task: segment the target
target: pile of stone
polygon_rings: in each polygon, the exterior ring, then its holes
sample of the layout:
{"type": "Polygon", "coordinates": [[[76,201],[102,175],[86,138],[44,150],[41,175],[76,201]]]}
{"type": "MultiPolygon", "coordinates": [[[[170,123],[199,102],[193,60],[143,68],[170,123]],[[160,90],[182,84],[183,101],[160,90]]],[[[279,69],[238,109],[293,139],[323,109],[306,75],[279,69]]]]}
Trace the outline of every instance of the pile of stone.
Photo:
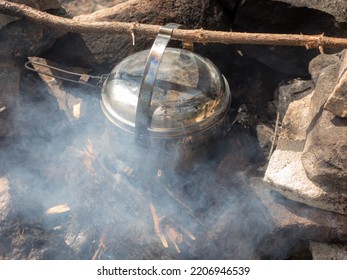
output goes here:
{"type": "Polygon", "coordinates": [[[300,93],[300,98],[294,96],[295,100],[290,103],[282,124],[282,129],[279,135],[277,147],[270,160],[265,176],[265,180],[271,183],[276,189],[289,198],[318,208],[342,214],[347,214],[347,129],[347,60],[346,52],[330,55],[318,55],[310,64],[310,70],[315,87],[310,87],[305,91],[300,93]]]}
{"type": "Polygon", "coordinates": [[[294,81],[290,86],[286,85],[286,90],[279,88],[279,99],[288,99],[292,100],[288,107],[282,122],[282,128],[280,132],[276,149],[272,155],[267,168],[264,179],[272,189],[290,199],[325,211],[315,211],[321,215],[317,223],[323,223],[327,215],[332,216],[327,212],[337,213],[327,228],[333,229],[336,224],[336,219],[343,219],[347,214],[347,77],[347,60],[346,51],[336,54],[329,55],[321,54],[312,60],[309,67],[312,79],[312,86],[304,87],[300,93],[294,93],[298,83],[303,83],[303,81],[294,81]]]}

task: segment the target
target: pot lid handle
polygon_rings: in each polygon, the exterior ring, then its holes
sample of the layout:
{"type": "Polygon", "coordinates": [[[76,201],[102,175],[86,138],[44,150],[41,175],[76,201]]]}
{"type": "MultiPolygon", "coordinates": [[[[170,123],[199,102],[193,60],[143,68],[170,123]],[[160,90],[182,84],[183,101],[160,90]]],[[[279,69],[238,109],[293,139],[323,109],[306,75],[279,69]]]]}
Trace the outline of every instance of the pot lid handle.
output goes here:
{"type": "Polygon", "coordinates": [[[167,45],[170,41],[173,30],[180,27],[181,25],[174,23],[169,23],[164,26],[160,27],[159,33],[154,42],[147,58],[143,75],[140,86],[137,106],[135,122],[135,139],[137,143],[143,146],[148,146],[149,134],[148,128],[151,124],[152,116],[150,113],[150,108],[154,85],[156,80],[156,78],[161,60],[167,45]]]}

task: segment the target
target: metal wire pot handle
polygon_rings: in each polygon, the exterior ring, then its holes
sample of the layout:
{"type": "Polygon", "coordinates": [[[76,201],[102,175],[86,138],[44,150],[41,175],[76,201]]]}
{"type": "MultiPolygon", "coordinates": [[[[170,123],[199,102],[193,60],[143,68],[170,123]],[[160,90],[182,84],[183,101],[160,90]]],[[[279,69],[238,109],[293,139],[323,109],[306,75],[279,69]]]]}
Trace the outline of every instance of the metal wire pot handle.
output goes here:
{"type": "Polygon", "coordinates": [[[151,100],[152,100],[153,90],[161,60],[168,44],[171,38],[173,30],[182,26],[179,24],[173,23],[169,23],[164,26],[160,27],[159,33],[154,42],[150,51],[145,65],[145,69],[143,75],[140,86],[137,106],[135,122],[135,139],[137,143],[143,146],[147,146],[149,143],[149,133],[148,129],[151,124],[152,116],[150,112],[151,100]]]}
{"type": "Polygon", "coordinates": [[[88,75],[88,74],[74,72],[38,62],[31,59],[24,64],[25,68],[29,70],[43,75],[53,77],[62,80],[80,84],[85,84],[94,86],[101,87],[104,82],[108,76],[108,74],[103,74],[99,76],[88,75]],[[45,69],[47,71],[35,69],[35,65],[45,69]],[[52,74],[52,70],[53,71],[60,74],[52,74]],[[63,74],[69,77],[69,78],[61,76],[63,74]]]}

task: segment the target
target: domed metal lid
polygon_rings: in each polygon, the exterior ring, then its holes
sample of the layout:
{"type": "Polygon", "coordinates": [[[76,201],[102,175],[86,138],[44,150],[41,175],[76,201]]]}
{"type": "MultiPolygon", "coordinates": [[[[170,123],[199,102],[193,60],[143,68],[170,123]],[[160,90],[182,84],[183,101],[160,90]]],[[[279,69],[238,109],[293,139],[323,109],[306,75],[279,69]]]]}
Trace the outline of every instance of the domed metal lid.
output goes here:
{"type": "MultiPolygon", "coordinates": [[[[154,85],[150,106],[151,123],[148,127],[149,137],[166,139],[185,136],[205,130],[223,118],[230,105],[231,97],[229,87],[226,80],[211,61],[195,53],[184,49],[172,48],[166,48],[160,63],[154,85]]],[[[121,61],[111,72],[103,86],[102,93],[102,107],[105,114],[111,121],[119,127],[134,134],[140,87],[149,53],[149,49],[134,54],[121,61]]]]}

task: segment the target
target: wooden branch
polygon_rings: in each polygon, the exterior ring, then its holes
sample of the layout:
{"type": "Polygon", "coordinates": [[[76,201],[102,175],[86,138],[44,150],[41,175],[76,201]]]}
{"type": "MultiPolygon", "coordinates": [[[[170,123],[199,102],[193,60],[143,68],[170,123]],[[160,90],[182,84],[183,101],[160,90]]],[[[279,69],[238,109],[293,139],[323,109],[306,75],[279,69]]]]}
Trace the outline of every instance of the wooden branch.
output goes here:
{"type": "MultiPolygon", "coordinates": [[[[302,46],[308,49],[313,48],[327,48],[331,47],[340,48],[347,48],[347,38],[341,38],[327,37],[323,35],[279,34],[251,33],[230,32],[214,31],[198,29],[189,30],[179,29],[174,29],[172,36],[173,40],[185,41],[201,43],[243,44],[264,45],[291,46],[302,46]]],[[[0,1],[0,12],[6,14],[23,18],[51,27],[57,30],[65,32],[84,33],[115,34],[141,35],[150,38],[155,38],[159,32],[160,26],[156,25],[122,22],[92,22],[84,21],[81,16],[76,19],[69,19],[56,16],[34,9],[22,4],[18,4],[7,1],[0,1]]]]}

